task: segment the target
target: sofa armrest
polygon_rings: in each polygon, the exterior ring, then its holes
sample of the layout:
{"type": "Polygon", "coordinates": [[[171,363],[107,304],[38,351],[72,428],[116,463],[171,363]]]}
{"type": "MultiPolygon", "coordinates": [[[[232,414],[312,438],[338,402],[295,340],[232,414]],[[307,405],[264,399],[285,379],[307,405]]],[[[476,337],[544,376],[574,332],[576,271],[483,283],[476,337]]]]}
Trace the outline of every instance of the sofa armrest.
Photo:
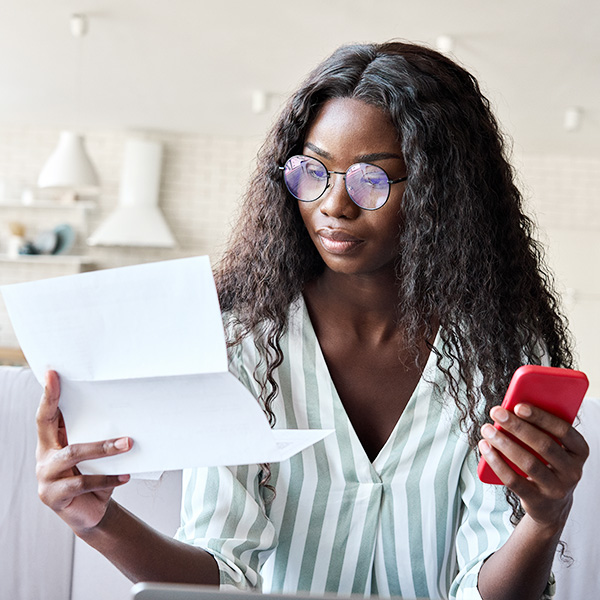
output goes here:
{"type": "Polygon", "coordinates": [[[553,568],[555,573],[557,589],[555,600],[569,600],[596,597],[600,594],[600,514],[598,508],[598,499],[600,497],[600,399],[585,398],[576,427],[586,439],[590,448],[590,455],[584,467],[583,476],[574,494],[573,506],[561,539],[567,543],[567,553],[574,560],[570,566],[557,556],[553,568]]]}
{"type": "Polygon", "coordinates": [[[35,423],[35,415],[42,389],[29,369],[17,367],[0,366],[0,479],[3,488],[0,503],[0,597],[15,600],[64,600],[70,598],[74,541],[74,536],[69,528],[48,508],[38,499],[35,472],[35,451],[37,438],[35,423]]]}

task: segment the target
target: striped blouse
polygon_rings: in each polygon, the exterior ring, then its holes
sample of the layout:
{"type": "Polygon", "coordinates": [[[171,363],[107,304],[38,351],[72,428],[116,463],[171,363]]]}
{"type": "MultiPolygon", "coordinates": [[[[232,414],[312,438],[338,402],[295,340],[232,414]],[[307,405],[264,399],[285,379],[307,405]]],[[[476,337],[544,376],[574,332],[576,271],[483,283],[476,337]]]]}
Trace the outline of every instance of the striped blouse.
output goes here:
{"type": "MultiPolygon", "coordinates": [[[[280,395],[273,404],[278,428],[332,428],[336,432],[288,460],[271,466],[275,498],[265,503],[268,493],[260,484],[259,465],[185,470],[181,525],[175,538],[206,549],[215,557],[219,567],[222,586],[285,593],[301,592],[393,596],[409,598],[480,600],[476,580],[483,561],[506,541],[513,529],[509,521],[511,511],[501,487],[481,484],[476,475],[477,459],[457,425],[457,413],[432,353],[418,384],[387,442],[373,462],[369,460],[350,422],[331,378],[302,298],[290,310],[289,330],[281,343],[285,358],[276,375],[280,395]]],[[[252,375],[259,360],[253,341],[247,338],[231,355],[231,371],[258,397],[258,387],[252,375]]]]}

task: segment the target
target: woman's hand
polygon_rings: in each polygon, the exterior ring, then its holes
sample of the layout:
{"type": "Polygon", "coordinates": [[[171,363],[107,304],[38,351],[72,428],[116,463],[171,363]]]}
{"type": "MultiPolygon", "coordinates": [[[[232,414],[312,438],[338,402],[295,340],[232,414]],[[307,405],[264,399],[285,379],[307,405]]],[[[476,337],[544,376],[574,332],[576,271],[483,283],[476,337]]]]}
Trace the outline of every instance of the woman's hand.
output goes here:
{"type": "Polygon", "coordinates": [[[51,508],[78,534],[88,531],[101,521],[106,511],[113,489],[129,481],[129,475],[110,476],[100,475],[81,475],[77,467],[78,463],[84,460],[105,457],[128,451],[132,445],[132,440],[128,437],[91,443],[68,445],[67,433],[62,415],[58,407],[60,392],[59,374],[50,370],[46,375],[46,386],[37,413],[38,444],[36,454],[36,470],[38,481],[38,493],[43,502],[51,508]]]}
{"type": "Polygon", "coordinates": [[[526,513],[538,525],[550,533],[561,533],[572,504],[573,492],[582,474],[583,465],[589,454],[589,448],[583,437],[570,424],[543,410],[531,405],[521,403],[515,407],[516,415],[498,406],[492,409],[491,416],[503,429],[522,441],[546,461],[547,465],[525,448],[491,425],[485,424],[481,430],[484,439],[479,444],[480,450],[488,463],[506,486],[518,495],[526,513]],[[527,478],[520,476],[501,458],[499,451],[524,472],[528,474],[527,478]]]}

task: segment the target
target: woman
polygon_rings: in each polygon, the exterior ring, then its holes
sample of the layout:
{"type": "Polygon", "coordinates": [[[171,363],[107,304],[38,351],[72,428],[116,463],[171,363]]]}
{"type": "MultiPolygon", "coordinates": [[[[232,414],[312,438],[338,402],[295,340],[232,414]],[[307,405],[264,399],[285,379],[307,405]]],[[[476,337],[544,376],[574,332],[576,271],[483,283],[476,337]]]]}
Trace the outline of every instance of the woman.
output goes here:
{"type": "Polygon", "coordinates": [[[174,541],[159,535],[109,499],[113,488],[128,477],[80,476],[78,461],[129,450],[130,438],[68,447],[58,408],[58,375],[50,372],[38,419],[40,496],[85,540],[103,553],[133,580],[163,580],[254,587],[269,591],[301,591],[432,598],[537,599],[550,592],[551,564],[587,454],[586,442],[572,427],[552,415],[523,404],[513,415],[498,407],[513,371],[524,362],[570,367],[572,362],[566,330],[511,174],[497,125],[473,77],[440,53],[407,43],[342,47],[312,72],[284,109],[261,153],[232,242],[216,275],[229,335],[231,370],[258,397],[274,427],[334,427],[337,433],[297,456],[280,464],[186,471],[181,526],[174,541]],[[507,487],[483,485],[475,475],[478,449],[507,487]],[[549,467],[486,422],[490,416],[544,457],[549,467]],[[531,476],[522,479],[502,460],[500,451],[531,476]]]}

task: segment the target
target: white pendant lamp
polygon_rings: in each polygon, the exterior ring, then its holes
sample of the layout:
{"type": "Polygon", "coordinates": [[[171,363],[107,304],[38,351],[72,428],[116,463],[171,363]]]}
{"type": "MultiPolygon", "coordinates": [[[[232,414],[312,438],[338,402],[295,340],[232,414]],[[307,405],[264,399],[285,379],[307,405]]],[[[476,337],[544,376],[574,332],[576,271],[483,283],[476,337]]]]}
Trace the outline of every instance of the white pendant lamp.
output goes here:
{"type": "Polygon", "coordinates": [[[97,194],[99,190],[99,179],[94,167],[86,151],[83,136],[71,131],[63,131],[60,135],[58,145],[45,164],[38,178],[38,187],[65,190],[71,190],[79,195],[90,195],[97,194]]]}
{"type": "Polygon", "coordinates": [[[123,246],[176,247],[176,242],[158,206],[162,155],[162,146],[158,142],[136,139],[131,139],[126,142],[125,157],[120,188],[118,206],[105,222],[100,226],[88,240],[89,245],[123,246]]]}
{"type": "MultiPolygon", "coordinates": [[[[99,191],[99,178],[85,147],[83,136],[73,131],[63,131],[60,135],[58,145],[46,162],[38,178],[38,187],[42,188],[59,190],[63,192],[62,196],[73,199],[80,195],[96,195],[99,191]]],[[[82,50],[83,38],[89,30],[89,22],[87,16],[83,14],[72,14],[70,20],[71,32],[73,36],[79,40],[79,49],[77,65],[76,82],[74,97],[79,101],[81,93],[80,86],[82,70],[82,50]]],[[[80,112],[77,107],[76,113],[80,112]]]]}

